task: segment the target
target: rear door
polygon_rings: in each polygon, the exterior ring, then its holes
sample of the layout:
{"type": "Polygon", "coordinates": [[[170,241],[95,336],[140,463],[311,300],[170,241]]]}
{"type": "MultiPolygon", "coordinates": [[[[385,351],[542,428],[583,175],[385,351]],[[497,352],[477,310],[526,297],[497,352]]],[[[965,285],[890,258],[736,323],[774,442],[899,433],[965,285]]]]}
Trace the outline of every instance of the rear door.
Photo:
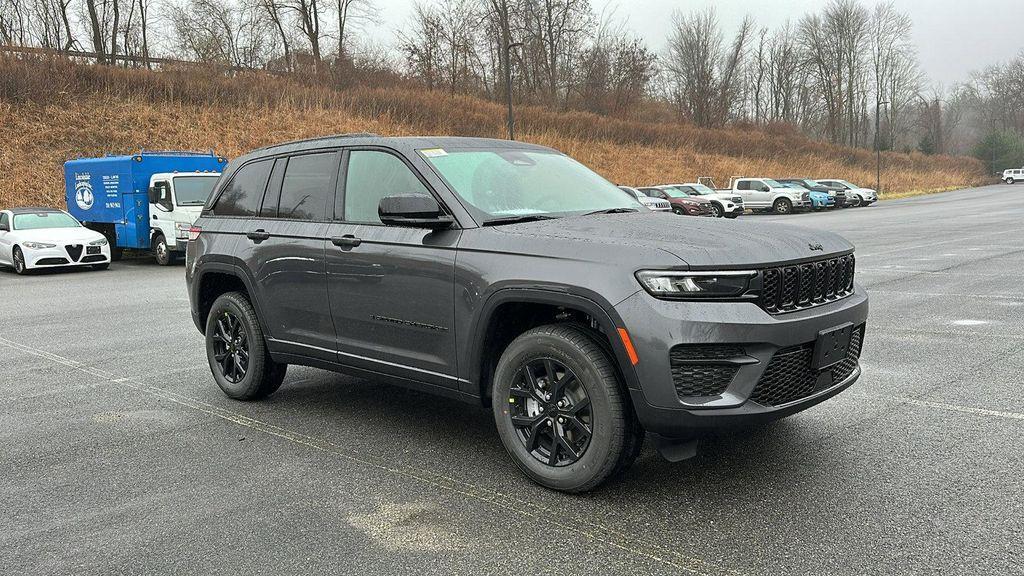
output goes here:
{"type": "Polygon", "coordinates": [[[410,163],[396,152],[381,148],[356,148],[346,151],[334,222],[328,226],[327,265],[331,309],[336,329],[339,361],[345,364],[385,374],[453,388],[458,388],[454,328],[454,282],[456,247],[461,233],[458,229],[437,230],[384,226],[377,215],[381,197],[397,194],[433,194],[424,180],[410,163]]]}
{"type": "Polygon", "coordinates": [[[236,249],[252,273],[265,326],[269,332],[270,344],[275,351],[303,355],[333,361],[335,336],[328,300],[324,247],[328,224],[328,209],[333,206],[341,153],[337,150],[320,150],[279,157],[273,160],[265,195],[258,214],[248,222],[236,249]]]}

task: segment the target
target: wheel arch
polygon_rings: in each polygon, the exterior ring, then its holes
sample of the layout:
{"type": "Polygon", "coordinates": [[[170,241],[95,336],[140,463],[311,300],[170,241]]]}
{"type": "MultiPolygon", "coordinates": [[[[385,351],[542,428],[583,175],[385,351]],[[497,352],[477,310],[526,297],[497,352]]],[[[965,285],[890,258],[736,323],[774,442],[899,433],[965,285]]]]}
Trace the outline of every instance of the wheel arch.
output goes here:
{"type": "Polygon", "coordinates": [[[222,262],[218,261],[203,264],[194,277],[192,299],[197,314],[195,320],[197,327],[201,332],[205,332],[205,323],[211,307],[216,298],[225,293],[235,291],[241,291],[245,293],[257,314],[262,329],[265,335],[270,336],[254,287],[255,283],[245,272],[243,267],[231,262],[222,262]]]}
{"type": "Polygon", "coordinates": [[[493,371],[502,352],[515,337],[537,326],[555,323],[570,323],[586,325],[590,333],[607,352],[620,379],[628,389],[639,389],[639,383],[628,354],[618,334],[618,328],[626,328],[611,304],[596,294],[571,291],[569,287],[504,287],[491,294],[480,308],[475,318],[466,374],[472,388],[469,392],[479,396],[485,405],[490,397],[493,371]]]}

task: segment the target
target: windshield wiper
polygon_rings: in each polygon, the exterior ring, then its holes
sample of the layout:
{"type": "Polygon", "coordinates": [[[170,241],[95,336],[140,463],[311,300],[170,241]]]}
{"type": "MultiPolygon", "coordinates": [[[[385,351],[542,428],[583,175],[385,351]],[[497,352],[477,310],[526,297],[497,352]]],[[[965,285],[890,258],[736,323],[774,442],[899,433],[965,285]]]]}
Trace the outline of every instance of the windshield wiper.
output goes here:
{"type": "Polygon", "coordinates": [[[638,210],[634,208],[618,207],[620,208],[614,208],[589,212],[585,213],[584,216],[588,215],[603,214],[614,214],[619,213],[638,212],[638,210]]]}
{"type": "Polygon", "coordinates": [[[481,225],[484,226],[490,226],[510,224],[529,222],[535,221],[556,219],[556,217],[542,214],[530,214],[528,215],[523,215],[493,218],[483,221],[481,225]]]}

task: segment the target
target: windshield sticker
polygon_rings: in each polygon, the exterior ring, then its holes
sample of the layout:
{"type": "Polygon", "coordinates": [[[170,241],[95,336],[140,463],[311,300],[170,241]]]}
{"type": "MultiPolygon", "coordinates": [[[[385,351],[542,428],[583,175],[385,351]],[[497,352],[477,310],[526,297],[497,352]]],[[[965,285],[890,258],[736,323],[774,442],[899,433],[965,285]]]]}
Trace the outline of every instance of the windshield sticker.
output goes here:
{"type": "Polygon", "coordinates": [[[449,155],[444,149],[438,148],[428,149],[421,150],[422,155],[428,158],[442,157],[449,155]]]}

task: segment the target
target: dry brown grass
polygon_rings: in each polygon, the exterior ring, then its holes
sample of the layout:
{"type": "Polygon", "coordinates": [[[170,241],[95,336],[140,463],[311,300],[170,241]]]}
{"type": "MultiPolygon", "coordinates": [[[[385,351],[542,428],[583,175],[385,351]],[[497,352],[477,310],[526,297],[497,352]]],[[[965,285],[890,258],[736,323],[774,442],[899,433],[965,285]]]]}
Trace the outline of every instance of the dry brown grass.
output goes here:
{"type": "MultiPolygon", "coordinates": [[[[28,204],[63,205],[62,163],[69,158],[150,149],[214,150],[230,157],[259,146],[290,139],[343,132],[370,131],[388,135],[430,134],[502,137],[504,131],[502,106],[480,99],[426,91],[400,82],[387,88],[366,86],[339,90],[271,76],[247,75],[232,78],[192,71],[150,72],[78,65],[64,61],[28,61],[0,58],[0,207],[28,204]]],[[[713,176],[719,184],[736,175],[839,177],[866,184],[874,182],[874,156],[868,151],[836,146],[807,139],[787,128],[707,130],[662,119],[645,121],[616,119],[580,112],[559,112],[529,105],[518,109],[521,138],[565,151],[617,183],[640,184],[694,180],[699,176],[713,176]]],[[[987,180],[981,163],[967,158],[885,153],[884,190],[896,195],[975,185],[987,180]]]]}

